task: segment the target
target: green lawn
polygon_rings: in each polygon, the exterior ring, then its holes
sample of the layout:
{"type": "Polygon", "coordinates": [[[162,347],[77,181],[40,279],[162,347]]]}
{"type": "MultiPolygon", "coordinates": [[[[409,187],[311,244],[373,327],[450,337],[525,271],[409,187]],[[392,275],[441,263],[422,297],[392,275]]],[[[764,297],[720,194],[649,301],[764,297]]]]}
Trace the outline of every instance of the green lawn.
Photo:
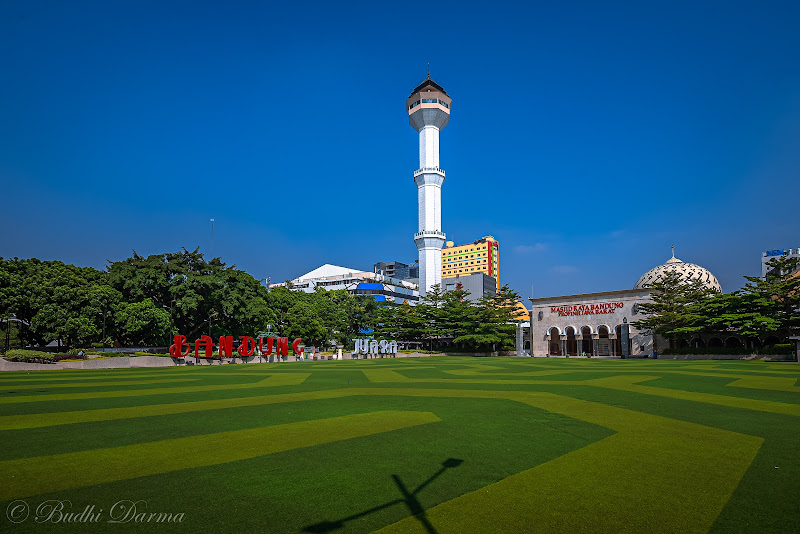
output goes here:
{"type": "Polygon", "coordinates": [[[759,362],[428,357],[422,358],[140,369],[0,373],[0,507],[0,532],[170,531],[175,532],[550,532],[800,532],[800,364],[759,362]]]}

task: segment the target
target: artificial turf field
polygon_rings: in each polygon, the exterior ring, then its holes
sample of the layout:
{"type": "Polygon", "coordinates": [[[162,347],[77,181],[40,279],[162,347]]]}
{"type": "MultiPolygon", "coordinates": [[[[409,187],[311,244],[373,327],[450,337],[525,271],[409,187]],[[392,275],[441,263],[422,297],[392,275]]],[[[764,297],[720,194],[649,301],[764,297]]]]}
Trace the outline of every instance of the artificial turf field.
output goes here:
{"type": "Polygon", "coordinates": [[[427,357],[420,358],[140,369],[18,372],[0,374],[0,506],[18,520],[27,505],[28,518],[16,524],[0,513],[0,532],[50,531],[293,532],[712,532],[800,532],[800,364],[769,362],[427,357]],[[62,513],[83,511],[92,505],[99,522],[54,523],[60,516],[46,507],[67,500],[62,513]],[[183,514],[181,523],[158,523],[149,513],[183,514]],[[134,520],[110,524],[108,520],[132,518],[119,507],[138,501],[134,520]]]}

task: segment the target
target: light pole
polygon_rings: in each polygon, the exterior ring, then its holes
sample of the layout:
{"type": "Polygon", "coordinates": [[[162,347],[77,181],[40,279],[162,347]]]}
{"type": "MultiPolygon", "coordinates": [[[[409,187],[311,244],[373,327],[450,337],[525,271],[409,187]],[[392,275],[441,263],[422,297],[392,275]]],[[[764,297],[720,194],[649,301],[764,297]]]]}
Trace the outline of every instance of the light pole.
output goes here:
{"type": "Polygon", "coordinates": [[[623,319],[623,324],[620,330],[621,340],[621,359],[624,359],[630,356],[629,349],[629,341],[630,337],[629,332],[629,325],[625,316],[623,319]]]}
{"type": "MultiPolygon", "coordinates": [[[[7,328],[6,329],[5,352],[3,353],[10,351],[10,325],[11,321],[15,321],[18,323],[17,328],[18,342],[19,340],[21,344],[22,337],[21,336],[21,325],[24,324],[24,321],[17,318],[15,314],[7,313],[5,319],[7,328]]],[[[24,348],[24,345],[21,345],[21,348],[24,348]]]]}
{"type": "MultiPolygon", "coordinates": [[[[169,313],[170,311],[170,332],[168,342],[169,344],[172,337],[174,335],[173,312],[173,306],[176,302],[177,301],[173,298],[170,302],[169,313]]],[[[162,305],[162,307],[166,309],[166,305],[162,305]]]]}
{"type": "Polygon", "coordinates": [[[211,243],[210,256],[211,256],[210,260],[213,259],[213,247],[214,227],[214,218],[210,218],[211,226],[211,243]]]}
{"type": "Polygon", "coordinates": [[[209,321],[208,331],[208,335],[211,336],[211,332],[212,318],[217,316],[218,314],[218,312],[214,311],[209,314],[208,323],[209,321]]]}
{"type": "Polygon", "coordinates": [[[10,314],[8,314],[6,318],[7,327],[6,338],[4,354],[8,352],[10,347],[10,314]]]}

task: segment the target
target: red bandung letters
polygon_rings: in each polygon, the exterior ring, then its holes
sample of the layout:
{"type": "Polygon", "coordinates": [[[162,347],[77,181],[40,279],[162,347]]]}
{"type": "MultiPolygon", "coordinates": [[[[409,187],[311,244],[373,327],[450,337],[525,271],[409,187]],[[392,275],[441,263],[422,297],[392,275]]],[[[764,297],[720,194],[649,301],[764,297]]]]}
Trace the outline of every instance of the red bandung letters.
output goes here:
{"type": "MultiPolygon", "coordinates": [[[[287,356],[289,347],[288,338],[284,337],[266,337],[266,347],[262,336],[258,341],[258,348],[262,355],[271,355],[275,346],[275,353],[280,356],[287,356]]],[[[194,358],[213,358],[213,339],[207,335],[203,335],[194,342],[194,358]],[[200,356],[200,347],[204,347],[204,355],[200,356]]],[[[174,344],[169,347],[169,354],[175,358],[183,358],[189,355],[191,348],[185,335],[174,335],[174,344]]],[[[243,357],[248,357],[254,354],[256,347],[255,339],[249,336],[239,336],[241,343],[237,350],[238,354],[243,357]]],[[[220,336],[218,354],[220,358],[233,356],[233,336],[220,336]]],[[[303,348],[299,346],[302,342],[302,338],[296,338],[291,345],[292,349],[297,356],[303,354],[303,348]]]]}
{"type": "Polygon", "coordinates": [[[190,348],[188,344],[186,344],[187,338],[183,335],[174,335],[174,344],[170,346],[169,350],[169,354],[173,357],[180,358],[184,357],[189,354],[190,348]],[[186,347],[186,351],[183,353],[183,347],[186,347]]]}
{"type": "Polygon", "coordinates": [[[237,350],[239,354],[244,357],[248,357],[252,355],[255,351],[255,341],[252,337],[246,336],[240,336],[241,343],[237,350]]]}

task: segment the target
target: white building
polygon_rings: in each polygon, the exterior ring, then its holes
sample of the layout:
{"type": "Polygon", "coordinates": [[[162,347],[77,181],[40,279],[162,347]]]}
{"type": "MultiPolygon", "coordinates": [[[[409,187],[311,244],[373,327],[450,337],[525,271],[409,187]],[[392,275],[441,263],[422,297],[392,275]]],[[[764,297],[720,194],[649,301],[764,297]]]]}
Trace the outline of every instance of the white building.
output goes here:
{"type": "Polygon", "coordinates": [[[414,179],[418,189],[418,232],[414,235],[419,257],[419,282],[420,293],[423,297],[431,287],[441,283],[441,251],[446,239],[445,233],[441,230],[441,188],[445,178],[445,171],[440,167],[439,154],[439,132],[448,124],[452,100],[441,86],[434,82],[429,74],[425,81],[413,90],[406,103],[410,124],[419,134],[419,167],[414,173],[414,179]]]}
{"type": "Polygon", "coordinates": [[[327,290],[345,290],[352,294],[371,295],[376,301],[400,304],[407,302],[412,305],[416,304],[419,299],[419,292],[416,284],[406,281],[393,278],[380,274],[330,264],[326,264],[286,283],[269,284],[270,289],[281,287],[287,287],[292,290],[313,293],[318,287],[327,290]]]}
{"type": "Polygon", "coordinates": [[[647,288],[531,299],[532,306],[531,325],[532,356],[576,356],[580,355],[620,357],[624,354],[636,357],[653,357],[653,336],[644,334],[632,326],[631,322],[642,318],[638,313],[638,303],[649,301],[651,292],[647,288]],[[625,327],[627,330],[627,340],[623,340],[625,327]],[[623,342],[627,342],[627,349],[624,348],[623,342]]]}

